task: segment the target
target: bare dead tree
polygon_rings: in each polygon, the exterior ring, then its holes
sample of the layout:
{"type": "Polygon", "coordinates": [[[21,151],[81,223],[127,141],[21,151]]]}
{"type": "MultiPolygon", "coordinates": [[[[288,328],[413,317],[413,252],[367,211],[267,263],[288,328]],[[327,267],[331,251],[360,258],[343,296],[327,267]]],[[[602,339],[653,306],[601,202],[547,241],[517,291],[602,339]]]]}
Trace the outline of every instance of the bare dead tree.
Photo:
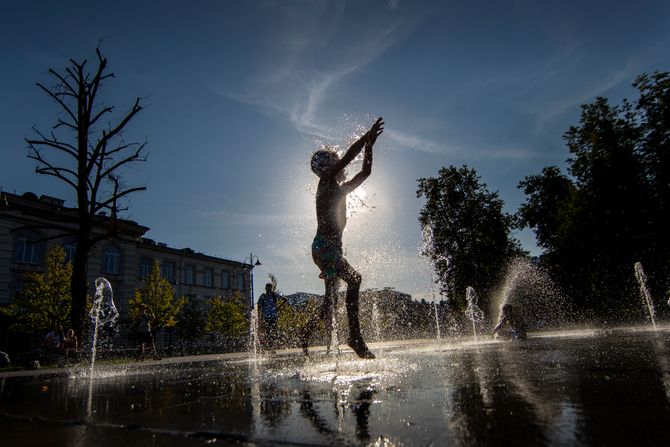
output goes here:
{"type": "Polygon", "coordinates": [[[118,213],[128,208],[120,208],[120,200],[132,193],[147,189],[143,187],[125,187],[122,181],[121,170],[134,162],[147,160],[144,151],[146,143],[127,143],[123,138],[123,132],[127,125],[142,109],[141,98],[137,98],[129,110],[114,122],[102,122],[113,117],[114,106],[100,105],[98,95],[104,82],[115,75],[108,71],[107,60],[97,47],[96,52],[96,65],[89,70],[85,59],[81,62],[70,59],[70,64],[61,72],[51,69],[47,72],[57,81],[53,88],[36,83],[59,107],[59,117],[47,135],[34,127],[35,138],[26,140],[28,147],[28,157],[37,161],[36,173],[54,177],[70,186],[76,193],[78,210],[75,228],[68,232],[59,227],[65,237],[69,235],[76,237],[76,247],[71,286],[73,300],[71,320],[72,326],[80,336],[83,332],[86,316],[87,283],[86,278],[89,253],[96,244],[112,237],[118,233],[118,213]],[[109,218],[100,218],[100,212],[109,213],[109,218]]]}

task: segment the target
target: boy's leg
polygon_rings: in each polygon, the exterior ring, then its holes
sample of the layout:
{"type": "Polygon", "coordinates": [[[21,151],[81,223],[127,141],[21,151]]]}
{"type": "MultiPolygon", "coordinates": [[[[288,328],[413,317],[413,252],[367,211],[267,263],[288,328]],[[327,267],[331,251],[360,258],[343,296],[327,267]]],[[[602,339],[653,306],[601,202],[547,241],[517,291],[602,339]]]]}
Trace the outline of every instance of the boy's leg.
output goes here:
{"type": "Polygon", "coordinates": [[[360,358],[375,359],[374,354],[369,350],[362,337],[359,319],[359,291],[362,278],[360,274],[343,258],[337,264],[337,272],[339,277],[347,283],[346,304],[349,329],[349,335],[348,344],[360,358]]]}
{"type": "Polygon", "coordinates": [[[333,343],[333,324],[334,312],[336,308],[337,298],[337,278],[332,276],[325,279],[325,296],[321,319],[323,319],[327,338],[327,351],[329,351],[333,343]]]}

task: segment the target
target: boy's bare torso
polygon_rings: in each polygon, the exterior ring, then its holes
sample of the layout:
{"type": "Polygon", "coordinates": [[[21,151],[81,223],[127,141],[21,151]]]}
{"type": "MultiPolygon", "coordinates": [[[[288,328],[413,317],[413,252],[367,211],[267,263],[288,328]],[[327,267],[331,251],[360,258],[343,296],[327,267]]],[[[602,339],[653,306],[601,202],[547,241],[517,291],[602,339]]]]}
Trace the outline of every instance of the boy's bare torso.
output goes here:
{"type": "Polygon", "coordinates": [[[329,175],[321,178],[318,184],[316,196],[317,234],[334,242],[341,241],[343,231],[346,225],[346,192],[342,190],[334,176],[329,175]]]}

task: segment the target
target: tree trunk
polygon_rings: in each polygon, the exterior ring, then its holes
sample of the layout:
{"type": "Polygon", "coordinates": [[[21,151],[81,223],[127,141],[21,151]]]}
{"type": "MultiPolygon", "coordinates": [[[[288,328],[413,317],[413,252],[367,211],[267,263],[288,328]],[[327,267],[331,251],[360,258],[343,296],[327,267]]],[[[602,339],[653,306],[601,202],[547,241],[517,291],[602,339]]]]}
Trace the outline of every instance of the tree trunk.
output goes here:
{"type": "Polygon", "coordinates": [[[78,235],[71,282],[72,304],[71,325],[79,339],[83,340],[87,317],[86,310],[88,286],[87,281],[87,267],[88,257],[90,249],[89,244],[89,234],[81,231],[78,235]]]}

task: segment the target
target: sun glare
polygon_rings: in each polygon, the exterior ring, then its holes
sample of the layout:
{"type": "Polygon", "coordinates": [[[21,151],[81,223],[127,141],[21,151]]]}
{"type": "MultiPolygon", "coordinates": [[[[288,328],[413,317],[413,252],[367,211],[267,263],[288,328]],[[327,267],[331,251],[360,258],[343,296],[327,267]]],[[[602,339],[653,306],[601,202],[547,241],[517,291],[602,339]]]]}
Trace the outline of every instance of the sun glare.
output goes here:
{"type": "Polygon", "coordinates": [[[367,197],[367,194],[364,187],[361,185],[352,192],[347,196],[347,218],[357,214],[358,214],[370,208],[366,201],[367,197]]]}

